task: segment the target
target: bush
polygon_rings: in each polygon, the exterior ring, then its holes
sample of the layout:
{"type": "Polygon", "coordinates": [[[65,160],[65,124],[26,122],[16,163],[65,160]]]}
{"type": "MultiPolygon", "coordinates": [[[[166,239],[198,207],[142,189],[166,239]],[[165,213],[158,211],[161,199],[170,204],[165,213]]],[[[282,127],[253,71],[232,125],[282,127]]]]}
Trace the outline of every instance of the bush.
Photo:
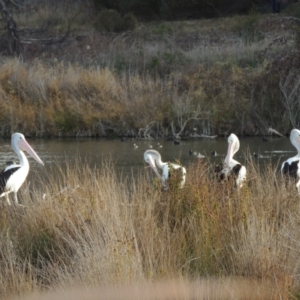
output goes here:
{"type": "Polygon", "coordinates": [[[116,10],[108,9],[104,9],[100,11],[96,21],[94,25],[96,29],[100,31],[113,32],[120,32],[129,30],[133,30],[136,26],[137,22],[136,18],[131,14],[129,13],[123,16],[120,15],[116,10]]]}

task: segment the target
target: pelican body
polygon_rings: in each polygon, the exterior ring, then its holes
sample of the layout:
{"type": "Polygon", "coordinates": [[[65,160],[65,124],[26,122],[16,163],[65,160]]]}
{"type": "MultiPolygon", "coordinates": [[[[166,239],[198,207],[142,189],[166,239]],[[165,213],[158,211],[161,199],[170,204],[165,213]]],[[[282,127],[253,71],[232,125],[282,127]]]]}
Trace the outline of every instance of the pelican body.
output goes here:
{"type": "Polygon", "coordinates": [[[35,159],[40,164],[44,165],[42,161],[36,153],[32,148],[27,142],[23,134],[19,133],[14,133],[11,138],[11,144],[13,149],[17,155],[19,159],[19,165],[12,161],[12,164],[7,165],[4,170],[0,174],[0,197],[5,197],[8,204],[11,205],[8,195],[9,193],[13,192],[14,196],[14,200],[15,204],[18,204],[17,193],[20,188],[24,182],[29,172],[29,163],[27,157],[23,151],[25,151],[35,159]]]}
{"type": "Polygon", "coordinates": [[[183,167],[177,164],[166,162],[162,162],[160,153],[158,151],[154,150],[150,149],[152,150],[147,150],[144,154],[144,158],[145,162],[149,164],[149,166],[150,166],[161,181],[164,187],[167,188],[166,181],[170,178],[172,171],[177,170],[181,171],[181,176],[180,189],[184,186],[186,178],[186,169],[183,167]],[[157,167],[161,169],[162,171],[162,175],[159,173],[157,167]]]}
{"type": "Polygon", "coordinates": [[[281,169],[281,173],[282,175],[286,175],[296,180],[296,185],[299,195],[300,193],[300,130],[294,128],[291,132],[290,136],[290,140],[292,144],[297,150],[298,152],[296,156],[290,158],[282,163],[281,169]]]}
{"type": "Polygon", "coordinates": [[[233,159],[234,154],[238,151],[240,147],[240,143],[238,137],[234,134],[232,133],[228,138],[228,146],[227,155],[225,159],[225,164],[220,166],[217,166],[216,171],[218,173],[220,180],[227,179],[233,176],[235,179],[235,183],[237,188],[241,188],[243,184],[246,179],[246,168],[237,161],[233,159]]]}

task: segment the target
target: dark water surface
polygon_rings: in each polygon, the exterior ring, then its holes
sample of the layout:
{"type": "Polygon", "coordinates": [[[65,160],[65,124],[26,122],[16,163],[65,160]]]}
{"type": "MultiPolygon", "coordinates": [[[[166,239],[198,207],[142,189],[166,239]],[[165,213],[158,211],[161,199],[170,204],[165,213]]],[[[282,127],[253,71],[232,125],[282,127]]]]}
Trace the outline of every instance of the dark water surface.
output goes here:
{"type": "MultiPolygon", "coordinates": [[[[227,149],[227,139],[222,137],[213,140],[207,139],[190,139],[186,141],[180,141],[180,145],[174,145],[172,141],[160,140],[151,141],[145,140],[135,140],[129,139],[123,142],[119,139],[112,140],[104,139],[90,139],[86,138],[80,139],[26,139],[44,162],[45,164],[45,171],[50,170],[51,164],[63,164],[66,160],[70,161],[78,159],[80,157],[83,161],[87,160],[92,167],[101,168],[103,162],[112,161],[117,172],[124,175],[131,174],[137,174],[142,171],[146,165],[143,160],[143,153],[152,146],[152,149],[156,149],[161,153],[162,161],[172,161],[179,160],[185,167],[199,158],[189,154],[190,150],[204,155],[213,163],[219,163],[225,158],[227,149]],[[218,156],[210,156],[213,151],[217,152],[218,156]],[[135,143],[139,148],[134,148],[135,143]],[[160,149],[158,142],[162,146],[160,149]]],[[[297,154],[296,150],[291,144],[289,138],[269,137],[267,142],[261,137],[252,137],[250,138],[240,138],[240,149],[234,158],[243,164],[247,165],[247,154],[259,153],[263,158],[256,159],[262,167],[266,163],[272,162],[274,166],[286,159],[297,154]]],[[[0,140],[0,169],[4,167],[7,160],[18,160],[11,147],[10,140],[0,140]]],[[[37,172],[30,172],[29,178],[33,180],[32,176],[37,173],[42,167],[31,158],[29,157],[31,169],[37,172]]]]}

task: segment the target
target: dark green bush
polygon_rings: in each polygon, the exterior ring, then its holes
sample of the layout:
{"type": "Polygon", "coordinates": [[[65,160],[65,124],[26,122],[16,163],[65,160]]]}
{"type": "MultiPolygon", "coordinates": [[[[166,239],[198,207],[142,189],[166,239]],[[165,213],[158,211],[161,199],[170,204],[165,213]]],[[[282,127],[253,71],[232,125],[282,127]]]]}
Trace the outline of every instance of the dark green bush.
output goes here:
{"type": "Polygon", "coordinates": [[[95,28],[100,31],[111,32],[120,32],[125,31],[132,30],[136,27],[137,21],[135,17],[131,14],[129,13],[122,16],[115,10],[111,9],[104,9],[99,12],[99,13],[96,21],[94,25],[95,28]]]}

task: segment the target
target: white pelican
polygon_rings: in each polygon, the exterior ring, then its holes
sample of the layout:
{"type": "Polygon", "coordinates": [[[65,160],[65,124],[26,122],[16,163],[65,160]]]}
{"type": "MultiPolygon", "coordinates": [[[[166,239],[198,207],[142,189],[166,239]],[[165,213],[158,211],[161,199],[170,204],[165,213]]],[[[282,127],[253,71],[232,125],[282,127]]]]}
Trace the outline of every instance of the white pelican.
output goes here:
{"type": "Polygon", "coordinates": [[[222,169],[216,169],[221,180],[229,178],[230,176],[234,176],[237,188],[241,188],[243,184],[246,179],[246,168],[237,161],[233,159],[234,154],[238,151],[240,147],[240,143],[238,137],[234,134],[232,133],[228,138],[228,148],[227,155],[225,159],[225,165],[222,166],[222,169]]]}
{"type": "Polygon", "coordinates": [[[27,142],[23,134],[19,133],[14,133],[11,138],[11,144],[13,149],[17,155],[19,159],[20,163],[18,164],[14,163],[6,166],[6,167],[0,174],[0,197],[5,196],[7,203],[11,205],[8,194],[12,192],[14,193],[14,200],[15,204],[18,204],[17,193],[19,189],[24,182],[28,174],[29,170],[29,163],[26,156],[23,151],[25,151],[33,157],[40,164],[45,165],[36,153],[27,142]]]}
{"type": "Polygon", "coordinates": [[[172,170],[177,170],[181,172],[181,176],[180,189],[184,186],[186,178],[186,169],[183,167],[177,164],[172,163],[162,162],[160,153],[158,151],[154,150],[147,150],[144,154],[144,159],[146,163],[148,163],[155,173],[160,179],[161,180],[164,187],[167,188],[166,182],[170,177],[172,173],[172,170]],[[161,169],[162,171],[162,175],[158,172],[157,167],[161,169]]]}
{"type": "Polygon", "coordinates": [[[300,163],[299,165],[300,159],[300,130],[294,128],[291,132],[290,136],[290,140],[293,146],[297,149],[298,153],[296,156],[290,158],[282,163],[281,170],[281,174],[284,175],[288,175],[296,180],[299,180],[296,182],[296,186],[299,194],[300,194],[300,163]]]}

